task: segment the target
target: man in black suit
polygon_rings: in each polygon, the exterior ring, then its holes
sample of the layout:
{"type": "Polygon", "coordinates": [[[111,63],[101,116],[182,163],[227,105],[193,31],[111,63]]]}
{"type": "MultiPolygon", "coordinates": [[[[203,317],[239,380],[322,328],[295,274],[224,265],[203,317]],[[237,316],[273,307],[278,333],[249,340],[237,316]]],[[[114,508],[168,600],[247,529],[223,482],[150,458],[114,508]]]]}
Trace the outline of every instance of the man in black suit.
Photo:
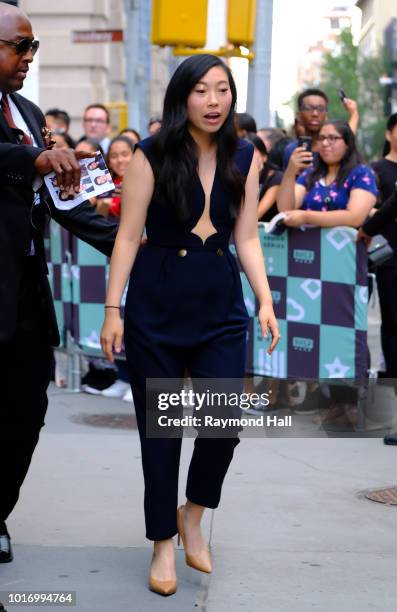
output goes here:
{"type": "MultiPolygon", "coordinates": [[[[378,211],[369,219],[364,223],[358,234],[358,239],[363,239],[369,247],[373,236],[380,234],[386,238],[397,256],[397,184],[396,182],[394,193],[387,198],[378,211]]],[[[397,445],[397,431],[389,434],[384,437],[385,444],[392,445],[397,445]]],[[[395,385],[395,392],[397,393],[397,388],[395,385]]]]}
{"type": "Polygon", "coordinates": [[[111,254],[118,223],[99,217],[89,203],[84,203],[68,211],[60,211],[55,208],[48,193],[42,185],[42,177],[52,170],[56,171],[58,184],[68,193],[76,192],[80,184],[80,173],[77,155],[72,150],[46,149],[41,131],[45,124],[44,117],[39,108],[15,92],[21,88],[37,47],[28,18],[16,7],[0,2],[0,281],[0,539],[0,563],[13,560],[10,539],[5,522],[16,503],[44,422],[47,405],[47,388],[49,383],[53,346],[60,342],[47,274],[44,251],[43,234],[46,218],[49,214],[70,231],[107,255],[111,254]]]}

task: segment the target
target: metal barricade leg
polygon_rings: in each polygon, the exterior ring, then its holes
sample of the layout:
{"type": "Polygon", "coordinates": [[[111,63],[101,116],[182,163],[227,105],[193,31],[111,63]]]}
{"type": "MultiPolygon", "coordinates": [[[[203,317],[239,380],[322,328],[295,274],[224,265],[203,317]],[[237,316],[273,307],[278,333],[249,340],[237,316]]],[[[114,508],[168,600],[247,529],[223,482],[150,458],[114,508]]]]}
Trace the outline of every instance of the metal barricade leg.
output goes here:
{"type": "Polygon", "coordinates": [[[66,343],[68,359],[67,374],[67,386],[70,391],[75,392],[80,392],[81,372],[81,350],[69,331],[67,331],[66,336],[66,343]]]}

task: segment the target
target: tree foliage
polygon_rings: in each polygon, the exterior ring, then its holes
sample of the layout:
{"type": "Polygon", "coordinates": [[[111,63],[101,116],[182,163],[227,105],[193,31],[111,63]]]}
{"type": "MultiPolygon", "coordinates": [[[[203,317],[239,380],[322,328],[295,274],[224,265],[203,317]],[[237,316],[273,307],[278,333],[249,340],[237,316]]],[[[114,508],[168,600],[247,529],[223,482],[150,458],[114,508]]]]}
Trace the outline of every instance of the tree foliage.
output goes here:
{"type": "Polygon", "coordinates": [[[358,93],[357,64],[358,60],[358,49],[353,43],[352,35],[350,30],[342,30],[337,53],[331,52],[325,53],[323,61],[322,80],[318,85],[327,95],[329,99],[329,109],[328,114],[331,119],[337,119],[346,118],[347,113],[342,104],[337,91],[342,88],[348,97],[357,101],[358,93]]]}
{"type": "Polygon", "coordinates": [[[379,79],[382,74],[392,75],[392,63],[385,50],[381,49],[377,55],[369,57],[361,57],[358,52],[358,48],[353,44],[353,37],[350,29],[346,29],[341,32],[338,46],[336,50],[325,53],[323,59],[322,77],[320,82],[305,84],[309,87],[313,86],[318,87],[326,93],[329,99],[329,118],[334,119],[347,119],[348,115],[343,106],[338,95],[338,89],[343,88],[348,97],[358,101],[360,116],[358,139],[362,151],[368,160],[381,156],[383,148],[385,127],[386,120],[391,111],[390,106],[391,88],[380,85],[379,79]]]}
{"type": "Polygon", "coordinates": [[[370,159],[381,156],[383,150],[386,120],[391,113],[391,88],[380,84],[379,79],[381,75],[385,74],[389,75],[393,73],[390,57],[384,48],[377,56],[361,58],[358,64],[359,104],[361,116],[360,121],[360,128],[358,136],[360,145],[366,156],[370,159]]]}

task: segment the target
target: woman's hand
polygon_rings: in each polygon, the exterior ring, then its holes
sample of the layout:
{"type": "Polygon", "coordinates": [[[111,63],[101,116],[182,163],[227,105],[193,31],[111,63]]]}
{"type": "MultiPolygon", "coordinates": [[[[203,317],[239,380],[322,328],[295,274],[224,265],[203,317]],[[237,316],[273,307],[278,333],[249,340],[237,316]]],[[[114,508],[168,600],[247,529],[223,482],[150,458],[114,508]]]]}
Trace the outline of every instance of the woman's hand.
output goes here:
{"type": "Polygon", "coordinates": [[[100,340],[102,349],[107,359],[112,363],[114,362],[113,347],[116,354],[121,352],[123,332],[123,322],[120,316],[120,311],[115,308],[110,308],[106,310],[106,314],[104,323],[101,332],[100,340]]]}
{"type": "Polygon", "coordinates": [[[267,351],[269,355],[273,352],[281,337],[280,334],[277,320],[275,316],[272,304],[263,304],[259,310],[258,317],[260,324],[263,337],[267,338],[269,328],[272,336],[272,341],[270,346],[267,351]]]}
{"type": "Polygon", "coordinates": [[[363,240],[364,243],[367,249],[368,249],[372,241],[372,239],[373,237],[366,234],[364,230],[361,228],[359,228],[356,239],[358,243],[358,241],[363,240]]]}
{"type": "Polygon", "coordinates": [[[285,211],[286,217],[283,222],[283,223],[289,227],[300,227],[300,226],[308,223],[306,211],[298,209],[297,210],[285,211]]]}
{"type": "Polygon", "coordinates": [[[295,175],[297,175],[304,170],[308,168],[313,161],[313,156],[312,152],[303,147],[297,147],[292,153],[288,165],[288,170],[293,171],[295,175]]]}
{"type": "Polygon", "coordinates": [[[354,134],[356,134],[358,128],[359,122],[359,114],[357,102],[349,98],[344,98],[342,102],[350,117],[348,122],[350,127],[354,134]]]}
{"type": "Polygon", "coordinates": [[[358,113],[358,107],[357,102],[349,98],[344,98],[342,103],[349,114],[351,116],[358,113]]]}

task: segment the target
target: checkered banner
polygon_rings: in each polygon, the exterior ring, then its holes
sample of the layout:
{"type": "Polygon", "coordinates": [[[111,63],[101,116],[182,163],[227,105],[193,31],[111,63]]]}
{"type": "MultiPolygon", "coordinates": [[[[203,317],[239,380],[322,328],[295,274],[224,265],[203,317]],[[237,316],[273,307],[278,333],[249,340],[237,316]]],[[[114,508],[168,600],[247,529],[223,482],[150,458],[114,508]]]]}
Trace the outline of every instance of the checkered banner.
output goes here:
{"type": "Polygon", "coordinates": [[[248,337],[247,372],[278,378],[316,379],[335,378],[362,379],[367,377],[368,360],[367,343],[367,309],[368,297],[367,274],[367,254],[364,244],[356,241],[356,230],[347,227],[298,229],[289,229],[280,235],[267,235],[261,226],[259,232],[276,314],[280,326],[281,340],[271,356],[265,352],[270,342],[262,338],[259,322],[257,318],[258,306],[245,274],[240,270],[246,307],[251,318],[248,337]]]}
{"type": "Polygon", "coordinates": [[[68,231],[62,228],[54,220],[47,227],[44,241],[48,268],[48,277],[53,296],[56,315],[60,332],[61,342],[61,346],[65,346],[66,336],[66,330],[72,331],[72,298],[71,269],[72,245],[71,240],[72,236],[68,231]]]}
{"type": "MultiPolygon", "coordinates": [[[[335,378],[366,378],[368,365],[367,346],[367,255],[363,242],[356,243],[356,230],[345,227],[322,229],[289,229],[280,235],[266,235],[261,225],[259,231],[277,318],[280,326],[281,340],[271,357],[266,352],[269,342],[262,338],[257,315],[258,305],[245,274],[240,270],[245,302],[250,319],[247,350],[247,372],[278,378],[314,379],[335,378]]],[[[106,288],[109,271],[108,259],[90,246],[72,236],[52,221],[47,251],[49,258],[50,277],[61,333],[68,329],[84,351],[100,353],[99,333],[103,322],[106,288]]],[[[232,243],[229,248],[235,255],[235,248],[232,243]]]]}
{"type": "Polygon", "coordinates": [[[72,261],[71,272],[73,309],[72,318],[73,337],[83,349],[91,353],[102,353],[100,342],[100,332],[104,319],[104,308],[109,271],[109,261],[107,257],[89,245],[73,236],[72,241],[72,261]]]}

